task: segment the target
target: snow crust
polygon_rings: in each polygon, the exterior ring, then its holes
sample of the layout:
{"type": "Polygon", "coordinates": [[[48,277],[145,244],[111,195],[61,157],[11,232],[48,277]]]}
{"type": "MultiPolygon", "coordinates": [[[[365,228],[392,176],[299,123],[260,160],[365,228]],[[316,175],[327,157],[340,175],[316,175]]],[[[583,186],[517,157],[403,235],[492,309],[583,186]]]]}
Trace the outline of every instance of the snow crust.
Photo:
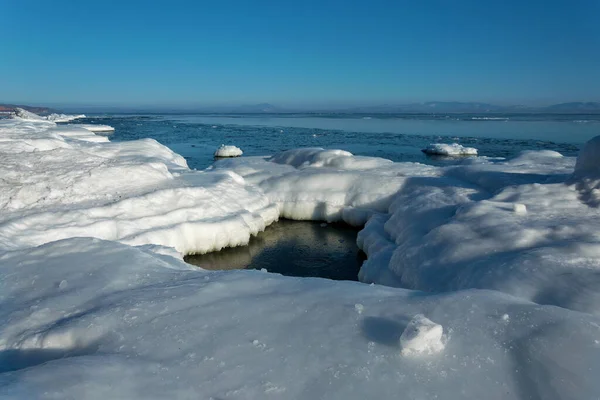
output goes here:
{"type": "Polygon", "coordinates": [[[526,152],[512,160],[500,161],[477,158],[456,166],[438,167],[357,156],[342,150],[295,149],[267,157],[225,158],[206,171],[191,171],[183,158],[151,139],[114,143],[81,127],[23,118],[0,121],[0,398],[286,398],[309,399],[418,398],[527,398],[597,398],[600,394],[600,249],[596,137],[585,147],[577,161],[552,151],[526,152]],[[357,241],[368,256],[358,276],[363,283],[284,277],[259,271],[206,271],[184,264],[180,255],[242,245],[279,217],[345,222],[363,227],[357,241]]]}
{"type": "Polygon", "coordinates": [[[448,144],[440,143],[434,143],[436,144],[431,144],[421,151],[427,154],[435,155],[450,156],[456,156],[477,155],[479,151],[475,148],[469,147],[465,147],[457,143],[448,144]]]}
{"type": "Polygon", "coordinates": [[[242,155],[243,151],[239,148],[235,146],[227,145],[222,145],[215,151],[214,156],[217,157],[238,157],[242,155]]]}

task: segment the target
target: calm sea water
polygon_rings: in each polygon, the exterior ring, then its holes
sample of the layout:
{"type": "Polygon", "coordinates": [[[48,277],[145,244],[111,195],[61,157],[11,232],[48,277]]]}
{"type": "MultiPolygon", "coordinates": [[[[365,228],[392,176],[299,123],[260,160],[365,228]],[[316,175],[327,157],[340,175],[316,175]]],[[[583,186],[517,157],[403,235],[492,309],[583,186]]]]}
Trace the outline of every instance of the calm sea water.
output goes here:
{"type": "MultiPolygon", "coordinates": [[[[317,147],[343,149],[358,155],[376,156],[398,161],[409,161],[433,164],[449,164],[461,161],[427,157],[420,150],[431,142],[458,143],[478,148],[480,155],[492,157],[512,157],[524,150],[551,149],[568,156],[576,155],[582,143],[600,134],[600,116],[579,115],[559,116],[495,116],[494,120],[482,115],[440,116],[390,115],[384,116],[292,115],[106,115],[88,118],[82,123],[101,123],[113,126],[116,130],[111,141],[123,141],[144,138],[154,138],[186,158],[191,168],[203,169],[212,164],[214,150],[221,144],[233,144],[243,149],[245,155],[268,155],[287,149],[299,147],[317,147]]],[[[319,277],[342,280],[356,280],[363,259],[356,245],[356,230],[342,225],[322,225],[318,222],[284,221],[273,224],[251,241],[249,245],[199,256],[186,256],[186,262],[207,269],[262,269],[286,275],[319,277]]]]}
{"type": "Polygon", "coordinates": [[[576,155],[581,145],[591,138],[600,134],[600,115],[566,115],[494,116],[492,120],[483,115],[438,116],[428,115],[387,115],[383,116],[347,115],[155,115],[117,115],[95,116],[81,121],[85,123],[104,123],[115,127],[116,131],[110,140],[119,141],[150,137],[159,141],[185,157],[192,168],[203,169],[211,165],[213,152],[220,144],[233,144],[243,149],[245,155],[269,155],[279,151],[299,147],[317,147],[343,149],[358,155],[378,156],[397,161],[412,161],[432,164],[449,163],[454,161],[428,158],[419,150],[433,142],[454,142],[478,148],[481,155],[492,157],[512,157],[524,150],[551,149],[569,156],[576,155]]]}

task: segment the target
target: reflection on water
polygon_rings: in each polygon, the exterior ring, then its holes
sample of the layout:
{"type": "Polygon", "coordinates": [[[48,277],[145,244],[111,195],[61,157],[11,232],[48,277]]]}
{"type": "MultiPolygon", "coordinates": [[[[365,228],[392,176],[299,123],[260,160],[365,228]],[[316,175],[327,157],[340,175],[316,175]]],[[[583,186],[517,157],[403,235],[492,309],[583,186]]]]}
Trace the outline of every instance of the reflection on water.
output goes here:
{"type": "Polygon", "coordinates": [[[341,224],[325,224],[320,222],[280,220],[270,226],[256,237],[252,238],[248,246],[228,248],[215,252],[202,255],[186,256],[184,261],[205,269],[214,270],[241,269],[265,269],[270,272],[291,276],[310,277],[319,277],[338,280],[357,280],[358,272],[365,258],[356,245],[357,229],[341,224]]]}

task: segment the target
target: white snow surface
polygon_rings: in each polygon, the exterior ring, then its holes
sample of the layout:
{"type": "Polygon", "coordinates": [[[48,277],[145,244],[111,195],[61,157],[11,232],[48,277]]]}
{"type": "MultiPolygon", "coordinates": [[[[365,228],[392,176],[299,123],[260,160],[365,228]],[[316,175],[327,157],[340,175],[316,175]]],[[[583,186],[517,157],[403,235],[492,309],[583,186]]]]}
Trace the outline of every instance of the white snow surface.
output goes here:
{"type": "Polygon", "coordinates": [[[421,151],[427,154],[435,155],[450,156],[456,156],[477,155],[479,151],[475,148],[469,147],[465,147],[457,143],[448,144],[440,143],[431,144],[421,151]]]}
{"type": "Polygon", "coordinates": [[[107,139],[75,126],[63,125],[47,128],[46,124],[34,126],[30,121],[9,120],[0,122],[0,211],[0,250],[31,247],[55,240],[79,236],[89,236],[136,245],[151,244],[172,247],[181,253],[201,253],[247,243],[250,237],[278,218],[277,208],[256,188],[245,184],[241,177],[229,171],[210,173],[190,171],[183,158],[151,139],[121,143],[109,143],[107,139]]]}
{"type": "Polygon", "coordinates": [[[235,146],[229,145],[222,145],[215,151],[214,156],[217,157],[238,157],[242,155],[243,151],[239,148],[235,146]]]}
{"type": "Polygon", "coordinates": [[[184,159],[152,139],[115,143],[76,126],[58,126],[47,121],[18,118],[0,122],[0,398],[112,398],[343,399],[388,398],[590,399],[600,397],[600,253],[598,180],[586,146],[578,161],[553,152],[527,152],[507,162],[475,158],[457,166],[437,167],[356,156],[342,150],[298,149],[267,157],[223,159],[206,171],[189,170],[184,159]],[[369,255],[359,275],[364,283],[288,277],[257,271],[207,271],[184,264],[180,255],[241,245],[279,217],[365,224],[357,243],[369,255]]]}

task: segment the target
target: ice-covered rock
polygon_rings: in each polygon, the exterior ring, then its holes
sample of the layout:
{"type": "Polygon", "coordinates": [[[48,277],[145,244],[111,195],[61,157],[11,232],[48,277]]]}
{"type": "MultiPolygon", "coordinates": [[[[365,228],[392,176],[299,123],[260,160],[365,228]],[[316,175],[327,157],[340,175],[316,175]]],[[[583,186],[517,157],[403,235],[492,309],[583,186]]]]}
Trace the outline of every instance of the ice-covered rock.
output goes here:
{"type": "Polygon", "coordinates": [[[238,157],[242,155],[243,151],[239,148],[235,146],[222,144],[215,152],[213,156],[223,158],[234,157],[238,157]]]}
{"type": "Polygon", "coordinates": [[[408,356],[423,354],[434,354],[443,350],[445,346],[444,342],[443,327],[435,323],[420,313],[412,318],[404,330],[400,338],[401,351],[403,355],[408,356]]]}
{"type": "Polygon", "coordinates": [[[63,122],[69,122],[78,119],[86,118],[86,115],[82,114],[75,115],[61,114],[53,113],[48,115],[44,118],[49,121],[56,122],[56,123],[63,122]]]}
{"type": "Polygon", "coordinates": [[[464,156],[477,155],[479,151],[475,148],[469,147],[465,147],[457,143],[448,144],[440,143],[434,143],[421,150],[425,153],[431,155],[454,156],[464,156]]]}
{"type": "Polygon", "coordinates": [[[596,136],[585,144],[578,155],[575,167],[574,175],[580,177],[595,177],[600,178],[600,136],[596,136]]]}

